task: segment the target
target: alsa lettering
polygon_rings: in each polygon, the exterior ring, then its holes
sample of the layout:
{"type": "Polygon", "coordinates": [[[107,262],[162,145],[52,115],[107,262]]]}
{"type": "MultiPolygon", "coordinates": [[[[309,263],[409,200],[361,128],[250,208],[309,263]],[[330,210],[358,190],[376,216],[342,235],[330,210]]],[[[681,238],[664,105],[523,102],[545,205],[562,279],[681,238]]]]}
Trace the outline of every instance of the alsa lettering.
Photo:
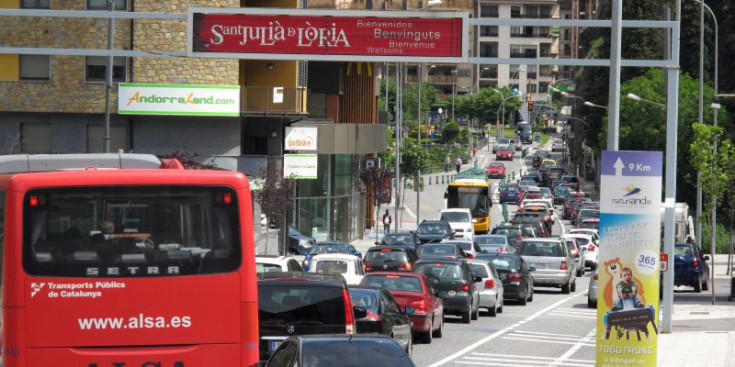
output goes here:
{"type": "MultiPolygon", "coordinates": [[[[129,364],[125,362],[113,362],[108,366],[115,367],[138,367],[136,366],[145,367],[185,367],[184,361],[177,361],[172,364],[164,364],[159,361],[153,362],[155,361],[147,361],[140,365],[134,364],[136,365],[129,364]]],[[[93,362],[88,364],[88,367],[104,367],[109,365],[96,363],[93,362]]]]}

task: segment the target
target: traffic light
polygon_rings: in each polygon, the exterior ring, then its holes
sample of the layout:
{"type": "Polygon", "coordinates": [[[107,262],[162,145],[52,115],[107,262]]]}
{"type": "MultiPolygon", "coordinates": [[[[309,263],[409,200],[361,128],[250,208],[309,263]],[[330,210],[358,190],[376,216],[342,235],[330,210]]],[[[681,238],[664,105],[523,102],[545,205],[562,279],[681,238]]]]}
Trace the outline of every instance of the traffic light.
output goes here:
{"type": "Polygon", "coordinates": [[[528,101],[528,111],[533,111],[534,109],[534,102],[532,101],[528,101]]]}

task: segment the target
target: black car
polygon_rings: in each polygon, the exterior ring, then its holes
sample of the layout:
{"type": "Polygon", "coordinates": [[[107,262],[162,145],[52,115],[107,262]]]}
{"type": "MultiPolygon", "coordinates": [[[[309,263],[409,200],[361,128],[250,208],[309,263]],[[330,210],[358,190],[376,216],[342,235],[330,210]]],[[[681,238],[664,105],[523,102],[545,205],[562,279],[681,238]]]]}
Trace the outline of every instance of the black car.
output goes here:
{"type": "Polygon", "coordinates": [[[444,313],[462,316],[462,323],[470,323],[470,320],[477,320],[479,313],[479,292],[476,283],[483,280],[479,277],[474,277],[466,261],[462,260],[430,259],[423,260],[421,258],[415,265],[415,272],[423,274],[427,277],[442,299],[444,304],[444,313]]]}
{"type": "Polygon", "coordinates": [[[421,242],[422,244],[439,242],[445,239],[454,239],[454,232],[447,221],[439,220],[423,220],[416,229],[415,233],[421,242]]]}
{"type": "Polygon", "coordinates": [[[350,286],[348,289],[353,306],[365,308],[368,314],[364,317],[356,320],[357,334],[374,333],[381,334],[393,337],[410,357],[412,349],[412,323],[408,315],[413,314],[414,308],[406,307],[405,314],[392,294],[387,290],[379,287],[357,286],[350,286]]]}
{"type": "Polygon", "coordinates": [[[420,247],[417,252],[420,259],[430,258],[435,259],[465,259],[470,257],[468,255],[459,244],[453,243],[430,243],[432,244],[427,244],[420,247]]]}
{"type": "Polygon", "coordinates": [[[527,303],[533,301],[533,279],[530,272],[535,271],[535,267],[529,267],[523,258],[519,255],[515,254],[496,253],[494,254],[481,254],[476,258],[490,261],[495,267],[499,274],[502,280],[504,289],[504,299],[517,300],[522,306],[527,303]]]}
{"type": "Polygon", "coordinates": [[[345,281],[341,276],[327,275],[314,273],[280,272],[258,273],[258,305],[260,346],[260,360],[265,361],[287,337],[294,335],[321,334],[353,334],[357,331],[354,320],[367,316],[366,309],[356,307],[351,315],[344,310],[352,308],[345,281]]]}
{"type": "Polygon", "coordinates": [[[491,232],[491,234],[499,234],[506,235],[510,244],[516,248],[524,238],[529,238],[536,237],[537,232],[536,232],[528,227],[515,224],[510,224],[506,225],[499,225],[494,228],[491,232]]]}
{"type": "Polygon", "coordinates": [[[301,255],[305,254],[308,250],[316,244],[316,242],[314,238],[304,235],[291,226],[288,226],[289,244],[289,254],[294,255],[301,255]]]}
{"type": "Polygon", "coordinates": [[[387,245],[392,246],[403,246],[412,248],[416,248],[421,245],[421,242],[414,232],[396,232],[384,235],[380,242],[376,242],[376,245],[381,246],[387,245]]]}
{"type": "Polygon", "coordinates": [[[363,262],[366,271],[413,271],[413,265],[418,259],[418,255],[414,249],[404,246],[377,246],[369,249],[366,253],[363,262]]]}
{"type": "Polygon", "coordinates": [[[364,334],[362,335],[322,335],[294,336],[284,342],[267,362],[266,367],[290,367],[294,366],[307,367],[359,367],[376,366],[411,367],[415,366],[408,355],[394,339],[384,335],[372,334],[364,334]]]}

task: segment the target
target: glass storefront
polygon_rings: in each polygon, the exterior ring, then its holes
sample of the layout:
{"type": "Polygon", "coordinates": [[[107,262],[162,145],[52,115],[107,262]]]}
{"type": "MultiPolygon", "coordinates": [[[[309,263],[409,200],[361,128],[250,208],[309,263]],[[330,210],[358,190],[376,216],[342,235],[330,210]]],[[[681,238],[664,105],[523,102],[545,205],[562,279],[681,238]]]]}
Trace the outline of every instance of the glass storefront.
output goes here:
{"type": "Polygon", "coordinates": [[[296,190],[294,209],[289,217],[289,222],[303,234],[313,237],[318,241],[349,241],[362,237],[364,228],[364,195],[360,192],[355,190],[355,183],[359,178],[359,157],[352,155],[318,155],[319,174],[317,179],[309,180],[298,180],[296,190]]]}

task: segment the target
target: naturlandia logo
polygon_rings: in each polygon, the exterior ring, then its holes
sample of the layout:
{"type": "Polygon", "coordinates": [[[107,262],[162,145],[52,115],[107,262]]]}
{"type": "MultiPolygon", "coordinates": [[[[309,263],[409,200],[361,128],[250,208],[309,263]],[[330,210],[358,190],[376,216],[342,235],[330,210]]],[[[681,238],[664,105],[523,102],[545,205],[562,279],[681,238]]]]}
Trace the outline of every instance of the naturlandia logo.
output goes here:
{"type": "Polygon", "coordinates": [[[651,205],[652,201],[642,194],[642,189],[631,184],[629,186],[622,188],[623,193],[622,197],[611,199],[612,203],[616,205],[625,206],[644,206],[651,205]]]}
{"type": "Polygon", "coordinates": [[[204,105],[235,105],[236,101],[230,98],[215,98],[214,96],[204,97],[199,96],[195,98],[194,92],[190,92],[187,97],[179,96],[162,96],[154,94],[146,95],[141,95],[141,91],[137,91],[133,96],[129,98],[126,106],[129,106],[134,103],[149,104],[181,104],[204,105]]]}

